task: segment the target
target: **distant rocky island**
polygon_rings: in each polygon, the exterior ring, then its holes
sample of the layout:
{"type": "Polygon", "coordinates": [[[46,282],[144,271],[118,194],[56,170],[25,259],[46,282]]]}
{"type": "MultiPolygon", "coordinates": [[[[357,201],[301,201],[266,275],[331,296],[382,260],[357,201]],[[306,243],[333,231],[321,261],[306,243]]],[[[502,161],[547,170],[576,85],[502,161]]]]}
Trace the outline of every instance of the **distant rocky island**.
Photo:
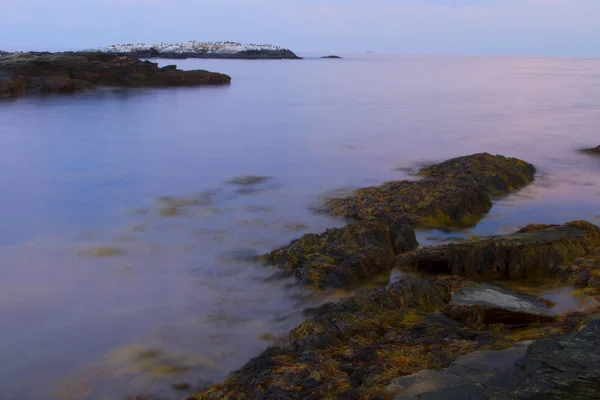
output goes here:
{"type": "Polygon", "coordinates": [[[341,59],[342,57],[335,55],[329,55],[327,56],[323,56],[320,58],[325,59],[341,59]]]}
{"type": "Polygon", "coordinates": [[[172,44],[164,43],[154,44],[150,45],[146,44],[125,44],[113,45],[97,49],[89,50],[90,51],[114,54],[125,54],[141,58],[170,58],[174,59],[197,58],[246,59],[301,59],[291,50],[271,45],[243,44],[235,42],[204,42],[190,41],[185,43],[172,44]]]}
{"type": "Polygon", "coordinates": [[[174,64],[160,68],[157,64],[128,55],[97,52],[89,53],[77,52],[75,53],[17,53],[0,56],[0,98],[8,98],[31,94],[58,93],[70,93],[98,87],[154,87],[179,86],[217,85],[230,83],[231,79],[228,75],[203,70],[181,71],[174,64]]]}

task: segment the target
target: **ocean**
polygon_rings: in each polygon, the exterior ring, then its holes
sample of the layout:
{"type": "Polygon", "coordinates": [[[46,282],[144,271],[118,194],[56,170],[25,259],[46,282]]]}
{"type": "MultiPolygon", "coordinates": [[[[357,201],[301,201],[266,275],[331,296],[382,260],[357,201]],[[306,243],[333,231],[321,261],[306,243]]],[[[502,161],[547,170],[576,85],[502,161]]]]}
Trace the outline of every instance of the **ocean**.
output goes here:
{"type": "Polygon", "coordinates": [[[185,396],[171,387],[175,383],[190,383],[194,388],[219,380],[288,332],[302,320],[302,310],[343,295],[339,293],[311,293],[276,275],[276,270],[246,261],[248,255],[265,253],[301,235],[343,225],[344,221],[313,213],[314,206],[325,197],[392,180],[415,179],[412,173],[422,165],[476,152],[486,152],[521,158],[534,164],[539,172],[534,184],[506,198],[496,199],[493,209],[475,228],[461,231],[418,231],[421,245],[440,243],[450,237],[509,233],[528,223],[559,223],[580,219],[600,222],[600,158],[576,150],[600,145],[600,59],[519,57],[422,56],[342,53],[343,59],[320,59],[318,54],[300,54],[305,60],[158,60],[163,65],[173,63],[184,69],[206,69],[232,75],[231,86],[157,89],[105,89],[74,95],[35,96],[0,102],[0,322],[0,399],[59,400],[120,399],[133,394],[150,394],[174,400],[185,396]]]}

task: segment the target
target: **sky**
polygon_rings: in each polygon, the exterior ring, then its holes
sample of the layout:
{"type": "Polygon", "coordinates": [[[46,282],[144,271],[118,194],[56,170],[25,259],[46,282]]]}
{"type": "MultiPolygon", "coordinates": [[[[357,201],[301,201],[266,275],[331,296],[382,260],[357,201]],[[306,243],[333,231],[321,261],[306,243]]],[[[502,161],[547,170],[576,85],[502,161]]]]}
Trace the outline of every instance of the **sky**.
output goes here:
{"type": "Polygon", "coordinates": [[[367,50],[414,54],[499,54],[561,56],[600,56],[600,0],[0,0],[0,50],[78,50],[122,43],[142,43],[231,40],[244,43],[275,44],[300,52],[363,52],[367,50]]]}

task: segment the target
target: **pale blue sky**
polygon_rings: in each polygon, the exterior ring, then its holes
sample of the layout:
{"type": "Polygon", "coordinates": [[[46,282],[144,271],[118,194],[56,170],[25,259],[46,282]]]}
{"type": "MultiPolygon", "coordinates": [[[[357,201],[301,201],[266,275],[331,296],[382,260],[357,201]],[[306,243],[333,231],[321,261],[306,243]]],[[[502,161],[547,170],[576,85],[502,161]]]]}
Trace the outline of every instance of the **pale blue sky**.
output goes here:
{"type": "Polygon", "coordinates": [[[272,43],[298,51],[345,52],[369,50],[406,53],[479,54],[501,54],[599,56],[600,52],[600,0],[210,0],[0,0],[0,49],[16,50],[39,49],[58,50],[79,49],[119,43],[230,40],[251,43],[272,43]]]}

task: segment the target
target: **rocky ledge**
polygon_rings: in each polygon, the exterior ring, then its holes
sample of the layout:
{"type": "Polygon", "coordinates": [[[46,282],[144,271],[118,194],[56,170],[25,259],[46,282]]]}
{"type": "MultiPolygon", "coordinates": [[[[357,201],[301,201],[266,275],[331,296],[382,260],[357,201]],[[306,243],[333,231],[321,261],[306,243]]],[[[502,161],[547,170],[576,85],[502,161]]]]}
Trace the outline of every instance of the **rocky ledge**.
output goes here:
{"type": "Polygon", "coordinates": [[[17,53],[0,58],[0,97],[15,97],[28,94],[43,93],[71,93],[82,90],[105,86],[128,87],[193,86],[228,84],[232,80],[228,75],[201,70],[187,71],[178,70],[175,65],[159,68],[157,64],[126,55],[98,53],[17,53]]]}
{"type": "Polygon", "coordinates": [[[490,197],[510,193],[533,181],[536,169],[532,165],[517,159],[483,153],[454,159],[427,167],[420,172],[426,179],[418,181],[394,181],[375,187],[363,189],[346,198],[327,200],[322,210],[331,214],[343,216],[356,221],[342,228],[330,229],[320,234],[308,234],[260,258],[264,261],[281,268],[285,273],[296,276],[301,283],[320,288],[346,286],[390,271],[395,265],[395,256],[416,249],[418,245],[413,227],[449,228],[459,226],[472,226],[490,210],[492,204],[490,197]]]}
{"type": "Polygon", "coordinates": [[[594,148],[582,149],[581,151],[585,153],[600,155],[600,146],[598,146],[594,148]]]}
{"type": "Polygon", "coordinates": [[[301,59],[295,53],[288,49],[282,48],[278,46],[268,45],[244,44],[233,42],[203,42],[192,41],[184,43],[172,44],[163,43],[150,45],[144,44],[127,44],[113,45],[93,50],[111,54],[125,54],[136,57],[143,58],[163,58],[174,59],[197,58],[240,59],[301,59]]]}

